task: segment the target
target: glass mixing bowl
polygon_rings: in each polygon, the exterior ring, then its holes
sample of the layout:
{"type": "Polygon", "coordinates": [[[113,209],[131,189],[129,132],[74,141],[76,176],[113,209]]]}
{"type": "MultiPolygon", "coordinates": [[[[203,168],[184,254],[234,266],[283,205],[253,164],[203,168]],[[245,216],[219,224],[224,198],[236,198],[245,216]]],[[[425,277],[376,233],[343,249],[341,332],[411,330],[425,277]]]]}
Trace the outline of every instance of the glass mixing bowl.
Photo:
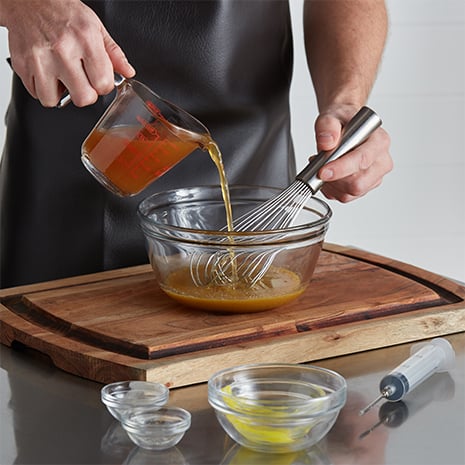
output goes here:
{"type": "Polygon", "coordinates": [[[226,369],[216,373],[208,380],[208,398],[210,405],[214,408],[218,421],[229,436],[238,443],[255,451],[270,453],[287,453],[306,449],[314,445],[326,435],[335,422],[340,411],[345,404],[347,387],[345,379],[339,373],[311,365],[287,364],[251,364],[226,369]]]}
{"type": "MultiPolygon", "coordinates": [[[[171,190],[155,194],[143,200],[138,207],[141,228],[145,236],[149,259],[161,289],[172,298],[188,306],[219,312],[250,312],[267,310],[287,303],[299,297],[308,286],[320,253],[331,215],[330,207],[320,199],[310,197],[289,228],[275,230],[251,232],[228,232],[225,227],[226,223],[225,207],[219,186],[201,186],[171,190]]],[[[237,218],[280,193],[281,189],[247,186],[230,186],[230,193],[233,218],[237,218]]]]}

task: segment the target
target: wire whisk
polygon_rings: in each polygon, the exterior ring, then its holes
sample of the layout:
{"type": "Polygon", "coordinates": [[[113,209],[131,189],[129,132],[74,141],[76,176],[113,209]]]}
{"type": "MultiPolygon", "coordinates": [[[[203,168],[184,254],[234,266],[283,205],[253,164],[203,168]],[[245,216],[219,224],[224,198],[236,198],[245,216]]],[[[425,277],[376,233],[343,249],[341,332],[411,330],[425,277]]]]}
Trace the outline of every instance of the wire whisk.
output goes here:
{"type": "MultiPolygon", "coordinates": [[[[345,154],[365,141],[382,123],[378,115],[368,107],[362,107],[359,111],[344,127],[339,145],[332,152],[319,152],[296,177],[294,182],[280,193],[234,220],[234,232],[278,231],[286,229],[291,225],[306,203],[323,185],[323,181],[317,176],[321,167],[345,154]]],[[[255,286],[263,277],[273,262],[280,250],[276,248],[271,252],[265,245],[259,253],[256,248],[251,252],[238,249],[242,242],[250,244],[250,237],[245,236],[225,237],[225,247],[223,251],[211,254],[201,253],[194,253],[190,261],[190,271],[193,282],[198,286],[204,286],[212,283],[220,285],[233,284],[237,282],[245,283],[250,287],[255,286]]]]}

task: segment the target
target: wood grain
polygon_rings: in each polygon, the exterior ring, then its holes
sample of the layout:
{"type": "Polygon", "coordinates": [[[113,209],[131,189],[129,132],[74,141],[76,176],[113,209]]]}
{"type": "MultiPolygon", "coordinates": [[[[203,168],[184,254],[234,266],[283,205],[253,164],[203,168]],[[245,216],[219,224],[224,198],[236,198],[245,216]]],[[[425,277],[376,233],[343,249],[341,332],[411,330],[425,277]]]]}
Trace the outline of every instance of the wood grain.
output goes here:
{"type": "Polygon", "coordinates": [[[215,314],[185,307],[173,301],[160,290],[149,267],[143,266],[27,286],[0,291],[1,343],[8,345],[20,343],[49,355],[57,366],[74,374],[105,383],[121,379],[155,379],[173,387],[205,381],[216,369],[243,363],[264,361],[303,362],[416,340],[465,330],[465,290],[459,284],[420,269],[362,251],[326,244],[320,258],[311,284],[301,298],[275,310],[252,314],[215,314]]]}

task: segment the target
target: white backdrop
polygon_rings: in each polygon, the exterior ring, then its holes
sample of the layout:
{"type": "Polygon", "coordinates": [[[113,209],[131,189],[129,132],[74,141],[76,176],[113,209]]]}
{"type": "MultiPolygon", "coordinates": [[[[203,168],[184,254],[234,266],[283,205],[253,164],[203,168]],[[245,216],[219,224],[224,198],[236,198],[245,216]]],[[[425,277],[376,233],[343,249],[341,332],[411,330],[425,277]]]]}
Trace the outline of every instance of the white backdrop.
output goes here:
{"type": "MultiPolygon", "coordinates": [[[[343,205],[331,202],[334,213],[327,240],[344,245],[350,245],[416,265],[443,275],[465,281],[465,2],[461,0],[387,0],[391,24],[387,48],[377,82],[369,103],[382,117],[392,140],[392,153],[395,164],[394,171],[386,177],[381,187],[358,201],[343,205]]],[[[299,167],[303,167],[308,156],[314,152],[313,127],[316,111],[312,88],[305,62],[301,22],[302,0],[291,0],[295,40],[295,74],[292,91],[293,132],[299,167]]],[[[4,114],[9,97],[11,73],[5,61],[8,55],[6,30],[0,28],[0,116],[4,114]]],[[[0,124],[0,147],[3,142],[4,127],[0,124]]]]}
{"type": "MultiPolygon", "coordinates": [[[[334,213],[327,239],[338,244],[355,246],[413,264],[444,275],[465,281],[465,2],[461,0],[387,0],[390,19],[390,33],[382,66],[369,103],[381,116],[392,140],[391,150],[395,166],[380,187],[360,200],[344,205],[331,202],[334,213]]],[[[315,110],[315,104],[303,56],[301,33],[301,0],[291,0],[295,29],[296,57],[292,99],[293,115],[293,133],[300,166],[304,165],[307,155],[315,151],[311,136],[315,110]]]]}

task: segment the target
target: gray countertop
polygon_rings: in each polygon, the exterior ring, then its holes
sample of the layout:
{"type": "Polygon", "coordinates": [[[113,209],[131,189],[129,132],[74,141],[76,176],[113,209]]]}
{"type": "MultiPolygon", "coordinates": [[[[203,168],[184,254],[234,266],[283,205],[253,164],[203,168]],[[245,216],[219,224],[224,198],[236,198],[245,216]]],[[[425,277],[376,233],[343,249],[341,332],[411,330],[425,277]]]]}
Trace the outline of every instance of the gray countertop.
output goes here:
{"type": "Polygon", "coordinates": [[[326,438],[308,451],[280,456],[254,453],[237,445],[224,433],[207,401],[207,389],[205,384],[171,390],[169,404],[187,408],[192,414],[192,426],[183,439],[176,447],[163,452],[147,451],[136,447],[100,401],[100,384],[65,373],[56,368],[43,356],[25,349],[0,346],[0,464],[133,464],[208,465],[212,464],[257,465],[327,464],[386,465],[420,464],[465,465],[465,333],[446,336],[458,354],[455,366],[449,373],[437,373],[398,403],[381,403],[361,418],[358,414],[359,410],[378,395],[378,386],[380,379],[410,355],[410,344],[403,345],[319,361],[313,364],[339,371],[348,381],[348,400],[335,425],[326,438]]]}

